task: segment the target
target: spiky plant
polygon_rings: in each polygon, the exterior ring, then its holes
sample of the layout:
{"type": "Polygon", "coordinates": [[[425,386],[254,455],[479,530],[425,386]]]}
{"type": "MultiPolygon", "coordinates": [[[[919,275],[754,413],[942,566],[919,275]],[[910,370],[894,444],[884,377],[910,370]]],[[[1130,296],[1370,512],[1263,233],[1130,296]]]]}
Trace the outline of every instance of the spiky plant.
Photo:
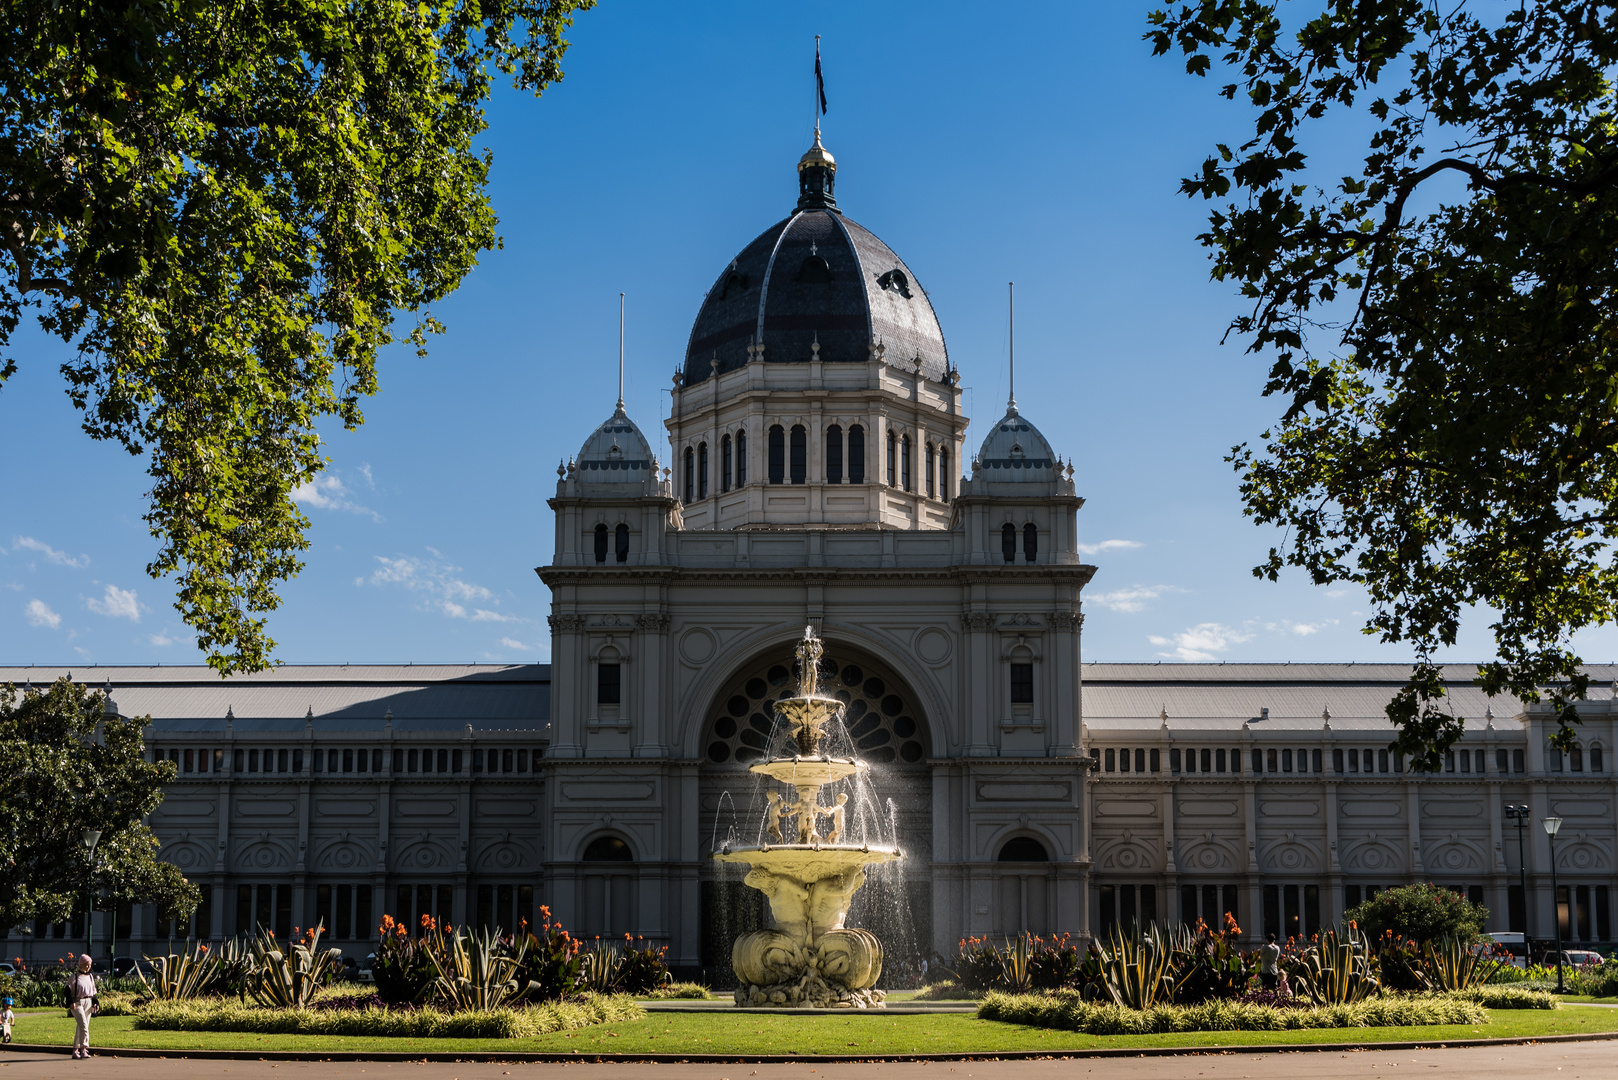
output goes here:
{"type": "Polygon", "coordinates": [[[190,950],[156,957],[150,956],[143,957],[152,967],[152,976],[150,980],[136,967],[135,974],[150,995],[157,1000],[170,1001],[191,1000],[209,992],[220,971],[221,961],[210,949],[208,945],[199,943],[190,950]]]}

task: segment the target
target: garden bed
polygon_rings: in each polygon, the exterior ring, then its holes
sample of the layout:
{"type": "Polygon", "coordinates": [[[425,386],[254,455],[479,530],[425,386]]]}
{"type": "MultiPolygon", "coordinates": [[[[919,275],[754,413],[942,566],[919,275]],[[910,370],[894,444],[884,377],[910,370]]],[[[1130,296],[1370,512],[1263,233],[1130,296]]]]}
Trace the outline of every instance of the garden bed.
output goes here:
{"type": "Polygon", "coordinates": [[[1162,1005],[1142,1010],[1087,1001],[1071,991],[1046,994],[1010,994],[995,992],[987,995],[977,1011],[980,1019],[1098,1035],[1139,1035],[1226,1031],[1276,1031],[1308,1029],[1458,1025],[1487,1023],[1490,1015],[1480,1004],[1449,997],[1385,997],[1356,1003],[1318,1007],[1282,1007],[1227,1001],[1212,1001],[1194,1005],[1162,1005]]]}
{"type": "Polygon", "coordinates": [[[598,995],[582,1001],[547,1002],[523,1007],[449,1013],[430,1008],[404,1009],[273,1009],[226,1001],[155,1002],[139,1010],[132,1019],[134,1029],[158,1031],[194,1031],[421,1039],[517,1039],[615,1021],[633,1021],[645,1016],[645,1010],[625,995],[598,995]]]}

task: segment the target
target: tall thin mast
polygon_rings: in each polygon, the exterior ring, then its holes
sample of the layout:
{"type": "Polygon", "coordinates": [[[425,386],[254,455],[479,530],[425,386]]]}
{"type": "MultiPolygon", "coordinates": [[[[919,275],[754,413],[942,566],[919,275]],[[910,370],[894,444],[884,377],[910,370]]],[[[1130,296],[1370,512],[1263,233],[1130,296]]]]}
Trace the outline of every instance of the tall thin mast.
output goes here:
{"type": "Polygon", "coordinates": [[[1008,282],[1008,319],[1009,389],[1008,411],[1016,414],[1017,408],[1015,393],[1015,321],[1014,298],[1014,282],[1008,282]]]}
{"type": "Polygon", "coordinates": [[[624,384],[624,302],[625,294],[620,292],[620,322],[618,366],[618,393],[617,407],[621,412],[624,408],[623,388],[624,384]]]}

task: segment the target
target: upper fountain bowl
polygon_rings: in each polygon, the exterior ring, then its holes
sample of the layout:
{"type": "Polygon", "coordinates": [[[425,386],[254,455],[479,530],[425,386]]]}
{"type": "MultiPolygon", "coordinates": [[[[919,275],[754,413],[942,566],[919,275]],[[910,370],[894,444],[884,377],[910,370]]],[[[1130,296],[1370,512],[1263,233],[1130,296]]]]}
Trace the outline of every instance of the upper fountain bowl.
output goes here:
{"type": "Polygon", "coordinates": [[[749,771],[769,776],[783,783],[797,787],[820,786],[836,782],[865,771],[869,765],[853,759],[838,760],[826,758],[794,759],[773,759],[751,765],[749,771]]]}

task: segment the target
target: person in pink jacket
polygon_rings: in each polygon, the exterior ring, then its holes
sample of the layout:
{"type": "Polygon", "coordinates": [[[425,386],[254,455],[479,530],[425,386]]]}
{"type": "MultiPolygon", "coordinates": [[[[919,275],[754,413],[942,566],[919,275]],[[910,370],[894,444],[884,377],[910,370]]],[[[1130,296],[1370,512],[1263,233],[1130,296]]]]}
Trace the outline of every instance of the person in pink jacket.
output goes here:
{"type": "Polygon", "coordinates": [[[67,1002],[69,1011],[75,1021],[75,1036],[73,1054],[74,1059],[86,1059],[91,1057],[88,1040],[89,1022],[95,1008],[97,991],[96,980],[91,972],[92,958],[87,954],[82,954],[78,959],[77,971],[71,976],[67,989],[67,1002]]]}

